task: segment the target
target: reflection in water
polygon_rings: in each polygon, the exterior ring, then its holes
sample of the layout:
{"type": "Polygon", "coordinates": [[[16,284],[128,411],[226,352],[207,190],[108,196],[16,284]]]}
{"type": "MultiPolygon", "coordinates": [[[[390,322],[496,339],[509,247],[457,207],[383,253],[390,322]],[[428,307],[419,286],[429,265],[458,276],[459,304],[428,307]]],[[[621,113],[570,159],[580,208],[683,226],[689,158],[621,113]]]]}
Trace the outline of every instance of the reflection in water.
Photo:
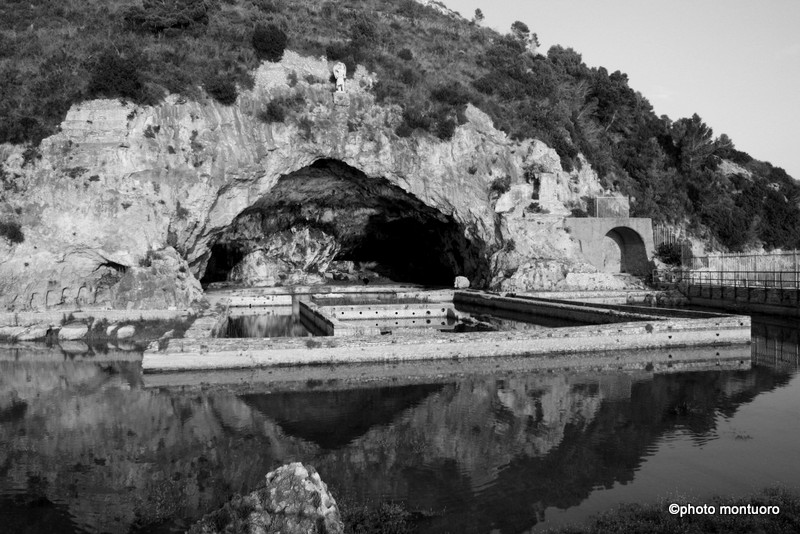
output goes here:
{"type": "Polygon", "coordinates": [[[262,337],[307,337],[312,335],[297,315],[246,315],[244,316],[232,317],[228,319],[223,337],[229,338],[262,337]]]}
{"type": "Polygon", "coordinates": [[[800,331],[797,326],[797,322],[762,317],[753,321],[752,330],[752,351],[754,364],[764,365],[775,368],[788,369],[795,369],[800,368],[800,331]]]}
{"type": "Polygon", "coordinates": [[[317,445],[323,449],[335,449],[346,445],[378,425],[389,425],[400,413],[417,404],[430,394],[442,388],[439,384],[418,386],[390,387],[336,391],[316,391],[242,395],[241,399],[247,404],[274,421],[289,435],[301,438],[317,445]]]}
{"type": "Polygon", "coordinates": [[[457,304],[456,310],[467,316],[492,324],[498,330],[504,331],[519,330],[536,330],[544,328],[554,328],[585,325],[589,323],[563,318],[557,318],[542,314],[518,312],[473,305],[457,304]]]}
{"type": "MultiPolygon", "coordinates": [[[[176,532],[235,493],[253,489],[269,469],[296,459],[314,464],[341,502],[403,501],[410,509],[430,511],[421,529],[428,532],[520,532],[548,519],[548,509],[577,509],[594,494],[629,484],[664,445],[684,444],[681,460],[691,464],[704,447],[742,445],[736,437],[719,429],[734,422],[744,425],[742,412],[759,407],[778,392],[796,404],[800,399],[800,380],[784,367],[662,375],[610,373],[524,373],[461,377],[435,384],[335,389],[335,384],[307,383],[304,391],[235,395],[229,392],[194,390],[188,392],[142,389],[138,363],[75,361],[0,361],[0,507],[4,523],[28,532],[87,532],[125,532],[158,528],[176,532]]],[[[758,416],[760,430],[751,430],[752,440],[797,440],[796,414],[770,408],[771,417],[758,416]]],[[[759,474],[726,473],[718,478],[718,492],[727,493],[732,483],[752,488],[775,482],[758,478],[759,474]]],[[[791,485],[800,482],[800,470],[789,457],[761,459],[775,464],[791,485]]],[[[797,335],[782,340],[782,347],[797,347],[797,335]]],[[[691,479],[672,482],[690,485],[691,479]]]]}

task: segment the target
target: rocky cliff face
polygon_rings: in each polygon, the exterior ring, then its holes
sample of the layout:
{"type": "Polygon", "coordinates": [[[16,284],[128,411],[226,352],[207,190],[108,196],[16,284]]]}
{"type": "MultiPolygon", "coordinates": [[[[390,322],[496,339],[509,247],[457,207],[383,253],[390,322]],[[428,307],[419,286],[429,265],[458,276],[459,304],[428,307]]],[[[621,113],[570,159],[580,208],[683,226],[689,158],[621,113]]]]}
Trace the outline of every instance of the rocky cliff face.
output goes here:
{"type": "Polygon", "coordinates": [[[281,63],[263,65],[256,73],[254,90],[243,92],[233,107],[210,101],[192,102],[173,95],[156,107],[140,107],[117,100],[97,100],[74,105],[57,133],[35,149],[6,145],[0,148],[3,173],[2,220],[19,223],[25,240],[19,244],[0,238],[0,305],[19,309],[79,303],[125,307],[183,306],[203,296],[198,282],[240,278],[261,260],[263,278],[289,284],[303,272],[322,279],[331,260],[374,262],[390,279],[427,283],[451,283],[453,275],[464,274],[477,286],[519,289],[567,286],[566,273],[588,270],[557,216],[601,189],[587,163],[580,172],[564,173],[555,152],[536,140],[513,141],[494,128],[487,116],[471,106],[450,142],[423,135],[400,138],[393,132],[400,119],[396,108],[375,104],[370,77],[360,69],[348,81],[345,93],[333,94],[328,62],[287,53],[281,63]],[[284,122],[271,122],[269,103],[285,112],[284,122]],[[318,247],[298,246],[311,234],[323,236],[318,247]]]}

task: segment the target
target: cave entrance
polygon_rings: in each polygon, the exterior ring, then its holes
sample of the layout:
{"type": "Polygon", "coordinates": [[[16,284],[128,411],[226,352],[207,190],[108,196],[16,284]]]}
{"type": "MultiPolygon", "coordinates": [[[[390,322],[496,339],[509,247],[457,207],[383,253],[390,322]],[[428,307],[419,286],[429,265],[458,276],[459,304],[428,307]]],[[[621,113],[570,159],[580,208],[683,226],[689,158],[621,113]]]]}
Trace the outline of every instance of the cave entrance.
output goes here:
{"type": "Polygon", "coordinates": [[[451,286],[455,275],[465,275],[475,282],[487,269],[482,246],[466,238],[463,225],[382,178],[370,178],[360,171],[337,160],[324,159],[280,178],[275,186],[267,195],[239,214],[229,226],[218,235],[209,253],[201,282],[205,284],[225,281],[253,285],[315,284],[328,282],[377,283],[383,282],[412,283],[428,286],[451,286]]]}

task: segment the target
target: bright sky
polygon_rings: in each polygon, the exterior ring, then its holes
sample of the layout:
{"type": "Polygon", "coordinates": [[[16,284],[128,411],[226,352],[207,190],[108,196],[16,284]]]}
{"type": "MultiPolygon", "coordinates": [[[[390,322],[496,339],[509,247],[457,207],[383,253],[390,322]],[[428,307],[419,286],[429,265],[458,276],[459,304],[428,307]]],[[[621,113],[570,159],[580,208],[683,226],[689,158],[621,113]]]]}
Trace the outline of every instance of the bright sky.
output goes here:
{"type": "Polygon", "coordinates": [[[736,148],[783,169],[796,179],[800,179],[800,59],[800,0],[619,0],[443,0],[447,6],[469,19],[479,7],[485,16],[484,24],[506,34],[514,20],[524,21],[538,36],[543,54],[554,44],[575,48],[589,67],[606,67],[609,72],[619,70],[629,75],[629,85],[649,99],[657,115],[667,114],[673,121],[696,113],[713,129],[715,137],[725,133],[733,140],[736,148]]]}

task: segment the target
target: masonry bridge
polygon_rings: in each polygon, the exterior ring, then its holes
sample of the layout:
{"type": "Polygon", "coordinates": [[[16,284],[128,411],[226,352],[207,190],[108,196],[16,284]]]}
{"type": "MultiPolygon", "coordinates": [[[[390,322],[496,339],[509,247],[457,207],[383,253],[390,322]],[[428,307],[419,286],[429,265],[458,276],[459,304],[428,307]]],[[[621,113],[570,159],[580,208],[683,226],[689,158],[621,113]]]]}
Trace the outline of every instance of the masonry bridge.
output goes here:
{"type": "Polygon", "coordinates": [[[626,273],[639,276],[645,276],[653,270],[651,259],[654,253],[653,233],[651,218],[613,217],[571,218],[565,218],[565,227],[569,229],[572,235],[578,242],[582,253],[591,264],[604,272],[617,273],[626,273]]]}

